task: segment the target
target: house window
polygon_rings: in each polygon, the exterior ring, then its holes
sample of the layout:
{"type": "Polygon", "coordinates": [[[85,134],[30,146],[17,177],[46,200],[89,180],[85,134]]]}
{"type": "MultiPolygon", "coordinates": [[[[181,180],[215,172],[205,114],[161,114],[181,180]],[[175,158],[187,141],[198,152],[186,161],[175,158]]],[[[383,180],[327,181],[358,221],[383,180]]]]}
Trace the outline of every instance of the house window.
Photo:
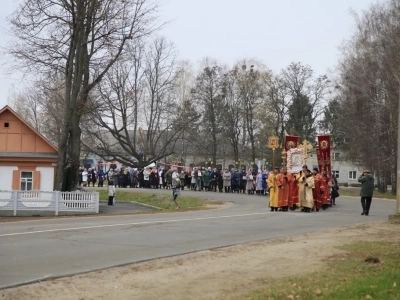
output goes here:
{"type": "Polygon", "coordinates": [[[356,171],[349,171],[349,178],[350,180],[354,180],[357,179],[356,176],[356,174],[357,176],[356,171]]]}
{"type": "Polygon", "coordinates": [[[337,152],[335,153],[336,152],[332,153],[332,160],[334,160],[338,161],[340,158],[340,153],[337,152]]]}
{"type": "Polygon", "coordinates": [[[9,128],[9,123],[7,122],[4,123],[4,128],[9,128]]]}
{"type": "Polygon", "coordinates": [[[33,182],[33,172],[22,171],[21,173],[20,190],[24,191],[28,191],[32,190],[33,182]]]}
{"type": "Polygon", "coordinates": [[[332,175],[337,179],[339,179],[339,171],[337,170],[332,170],[332,175]]]}

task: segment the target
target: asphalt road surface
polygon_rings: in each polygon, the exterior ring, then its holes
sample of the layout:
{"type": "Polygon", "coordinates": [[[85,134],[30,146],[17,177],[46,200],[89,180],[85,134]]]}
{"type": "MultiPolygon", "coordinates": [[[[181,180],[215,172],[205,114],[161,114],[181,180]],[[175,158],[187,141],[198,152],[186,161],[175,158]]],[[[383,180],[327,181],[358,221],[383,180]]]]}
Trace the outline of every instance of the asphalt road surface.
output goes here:
{"type": "MultiPolygon", "coordinates": [[[[218,200],[233,203],[223,208],[204,211],[139,215],[89,217],[87,218],[67,218],[7,223],[0,223],[0,288],[12,286],[48,278],[64,276],[163,257],[176,255],[213,248],[325,230],[352,224],[385,221],[389,215],[395,212],[395,201],[373,200],[370,216],[362,216],[359,199],[342,197],[338,198],[336,206],[325,211],[310,214],[299,212],[270,212],[267,206],[267,197],[199,192],[184,192],[213,200],[218,200]]],[[[169,191],[148,191],[148,192],[169,193],[169,191]]]]}

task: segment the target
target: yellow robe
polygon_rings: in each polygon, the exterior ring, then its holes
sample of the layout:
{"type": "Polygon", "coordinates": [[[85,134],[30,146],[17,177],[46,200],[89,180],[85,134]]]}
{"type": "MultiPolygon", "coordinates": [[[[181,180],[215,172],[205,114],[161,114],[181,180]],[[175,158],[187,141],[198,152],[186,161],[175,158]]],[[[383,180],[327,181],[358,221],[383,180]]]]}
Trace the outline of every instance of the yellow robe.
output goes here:
{"type": "Polygon", "coordinates": [[[278,202],[279,188],[277,187],[276,180],[276,175],[272,173],[268,176],[269,200],[270,198],[269,205],[271,207],[278,207],[278,202]]]}
{"type": "Polygon", "coordinates": [[[311,177],[306,177],[305,183],[308,185],[304,187],[305,191],[305,198],[302,205],[303,207],[312,208],[313,208],[314,204],[313,190],[314,186],[314,180],[313,176],[309,176],[311,177]]]}
{"type": "Polygon", "coordinates": [[[299,205],[301,209],[305,200],[305,178],[303,181],[303,177],[305,177],[305,175],[303,172],[299,172],[301,173],[296,174],[296,182],[298,183],[299,193],[299,205]]]}

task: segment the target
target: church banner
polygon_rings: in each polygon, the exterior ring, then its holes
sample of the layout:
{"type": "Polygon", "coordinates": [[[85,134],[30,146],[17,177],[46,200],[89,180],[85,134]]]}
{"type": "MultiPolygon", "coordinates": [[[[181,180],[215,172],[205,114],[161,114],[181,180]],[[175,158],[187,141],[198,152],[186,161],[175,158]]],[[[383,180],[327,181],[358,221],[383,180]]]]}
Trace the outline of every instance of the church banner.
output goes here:
{"type": "Polygon", "coordinates": [[[285,138],[285,144],[284,142],[285,151],[288,152],[292,149],[297,148],[299,137],[297,136],[286,135],[285,138]]]}
{"type": "Polygon", "coordinates": [[[318,143],[317,156],[320,173],[324,171],[327,172],[330,177],[331,173],[331,139],[330,135],[321,135],[323,136],[318,136],[318,143]]]}

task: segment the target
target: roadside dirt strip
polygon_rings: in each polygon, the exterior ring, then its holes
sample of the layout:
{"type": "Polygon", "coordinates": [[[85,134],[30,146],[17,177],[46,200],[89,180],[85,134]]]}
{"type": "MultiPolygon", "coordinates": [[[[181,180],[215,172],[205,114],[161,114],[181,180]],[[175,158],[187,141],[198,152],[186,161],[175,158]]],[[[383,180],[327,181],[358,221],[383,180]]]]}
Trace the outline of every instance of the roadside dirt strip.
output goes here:
{"type": "Polygon", "coordinates": [[[335,246],[354,241],[364,240],[369,241],[391,241],[400,240],[398,233],[400,225],[385,223],[371,223],[351,226],[323,232],[301,235],[293,237],[246,244],[230,247],[210,250],[197,253],[162,259],[80,275],[54,280],[47,281],[0,291],[0,299],[50,299],[64,300],[89,299],[137,299],[146,300],[161,299],[165,300],[190,299],[226,299],[232,297],[239,297],[247,292],[260,287],[271,278],[278,278],[315,271],[324,268],[324,261],[343,252],[335,246]]]}

